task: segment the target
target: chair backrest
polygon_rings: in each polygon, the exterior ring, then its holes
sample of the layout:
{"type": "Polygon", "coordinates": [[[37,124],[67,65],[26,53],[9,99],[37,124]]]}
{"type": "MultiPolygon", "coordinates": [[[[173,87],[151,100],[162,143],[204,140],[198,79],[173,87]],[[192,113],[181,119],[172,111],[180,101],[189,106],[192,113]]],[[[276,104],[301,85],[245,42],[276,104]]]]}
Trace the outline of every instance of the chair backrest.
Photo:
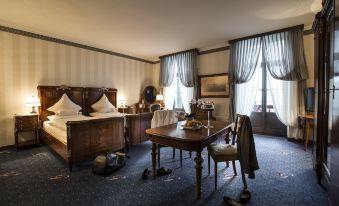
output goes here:
{"type": "Polygon", "coordinates": [[[234,122],[234,127],[232,133],[233,134],[232,141],[232,145],[234,145],[237,137],[239,136],[239,132],[241,131],[241,128],[243,125],[246,115],[237,114],[236,117],[235,124],[234,122]]]}
{"type": "Polygon", "coordinates": [[[154,112],[158,110],[161,110],[161,105],[157,103],[153,104],[150,104],[149,109],[150,107],[150,112],[154,112]]]}
{"type": "Polygon", "coordinates": [[[162,126],[171,124],[179,122],[178,121],[178,116],[176,112],[177,111],[171,110],[157,110],[156,112],[155,110],[151,123],[151,128],[159,127],[162,126]]]}

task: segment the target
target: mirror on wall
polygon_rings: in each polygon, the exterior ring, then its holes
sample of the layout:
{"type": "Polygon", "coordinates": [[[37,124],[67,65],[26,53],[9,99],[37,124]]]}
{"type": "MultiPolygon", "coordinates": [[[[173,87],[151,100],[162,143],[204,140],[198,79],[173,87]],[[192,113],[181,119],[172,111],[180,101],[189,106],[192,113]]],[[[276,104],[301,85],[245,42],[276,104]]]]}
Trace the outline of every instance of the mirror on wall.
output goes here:
{"type": "Polygon", "coordinates": [[[143,92],[143,96],[146,103],[150,104],[154,103],[156,99],[157,91],[155,87],[151,86],[147,86],[144,90],[143,92]]]}

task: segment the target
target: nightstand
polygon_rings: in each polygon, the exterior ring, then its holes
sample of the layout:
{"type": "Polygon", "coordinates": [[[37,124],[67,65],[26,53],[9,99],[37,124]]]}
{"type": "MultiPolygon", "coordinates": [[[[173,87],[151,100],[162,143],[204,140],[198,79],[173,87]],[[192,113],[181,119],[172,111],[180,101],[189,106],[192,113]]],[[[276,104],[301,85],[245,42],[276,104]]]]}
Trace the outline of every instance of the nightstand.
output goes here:
{"type": "Polygon", "coordinates": [[[39,142],[39,128],[40,130],[39,121],[39,115],[37,114],[16,114],[14,115],[15,127],[15,143],[17,148],[31,145],[38,144],[39,142]]]}

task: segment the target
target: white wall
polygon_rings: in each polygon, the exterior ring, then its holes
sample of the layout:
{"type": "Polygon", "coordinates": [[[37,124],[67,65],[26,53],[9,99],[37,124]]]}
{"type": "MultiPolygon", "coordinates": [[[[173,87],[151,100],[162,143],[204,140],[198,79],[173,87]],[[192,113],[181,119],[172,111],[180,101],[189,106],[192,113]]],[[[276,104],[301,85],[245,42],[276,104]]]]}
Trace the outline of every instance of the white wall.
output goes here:
{"type": "MultiPolygon", "coordinates": [[[[212,53],[201,55],[199,56],[199,60],[198,75],[218,74],[221,73],[228,73],[229,51],[230,50],[225,50],[227,51],[224,51],[212,53]]],[[[224,120],[228,120],[229,118],[229,98],[204,98],[204,100],[214,101],[215,105],[215,109],[213,112],[213,117],[214,115],[217,119],[224,120]]]]}
{"type": "Polygon", "coordinates": [[[37,85],[58,85],[65,84],[71,86],[85,86],[112,87],[118,89],[118,95],[126,96],[127,104],[131,104],[139,101],[140,92],[148,85],[153,84],[153,79],[154,69],[153,65],[146,63],[79,48],[64,45],[32,38],[4,32],[0,32],[0,147],[14,144],[14,126],[13,115],[16,113],[27,113],[32,109],[25,107],[26,98],[32,95],[37,96],[37,85]]]}

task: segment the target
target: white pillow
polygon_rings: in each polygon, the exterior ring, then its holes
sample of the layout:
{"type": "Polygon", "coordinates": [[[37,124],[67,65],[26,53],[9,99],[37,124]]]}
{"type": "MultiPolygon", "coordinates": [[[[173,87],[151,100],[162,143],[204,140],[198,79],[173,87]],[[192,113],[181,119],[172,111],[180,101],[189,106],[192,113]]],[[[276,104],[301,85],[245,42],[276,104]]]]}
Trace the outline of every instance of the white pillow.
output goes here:
{"type": "Polygon", "coordinates": [[[94,111],[99,112],[105,113],[112,112],[116,112],[117,110],[109,101],[105,94],[98,100],[98,101],[91,106],[94,110],[94,111]]]}
{"type": "Polygon", "coordinates": [[[63,116],[78,115],[79,113],[79,111],[77,110],[61,110],[57,112],[56,111],[56,115],[63,116]]]}
{"type": "Polygon", "coordinates": [[[49,121],[53,121],[55,119],[55,115],[50,115],[52,116],[47,116],[47,117],[49,121]]]}
{"type": "Polygon", "coordinates": [[[46,110],[51,111],[57,114],[61,112],[60,111],[70,110],[74,110],[78,111],[81,110],[81,107],[70,100],[68,96],[65,94],[63,94],[63,95],[58,102],[51,107],[46,110]]]}

